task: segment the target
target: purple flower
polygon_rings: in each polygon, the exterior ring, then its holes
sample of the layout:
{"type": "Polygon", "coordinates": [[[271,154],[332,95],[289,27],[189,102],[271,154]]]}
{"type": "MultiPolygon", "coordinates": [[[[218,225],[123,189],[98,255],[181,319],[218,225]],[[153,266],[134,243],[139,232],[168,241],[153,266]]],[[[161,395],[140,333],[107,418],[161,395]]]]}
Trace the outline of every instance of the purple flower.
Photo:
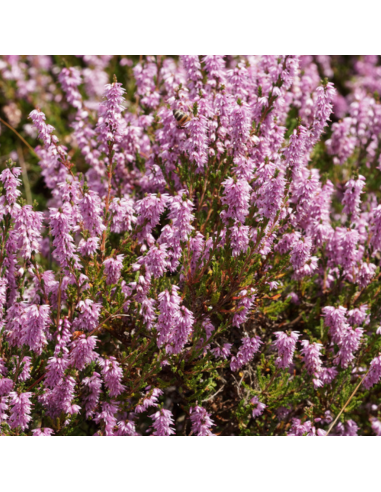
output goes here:
{"type": "Polygon", "coordinates": [[[44,394],[39,397],[39,401],[47,408],[47,415],[56,418],[64,412],[70,415],[79,413],[81,407],[73,403],[76,383],[73,377],[69,376],[64,376],[52,390],[48,389],[45,390],[44,394]]]}
{"type": "Polygon", "coordinates": [[[135,423],[132,421],[120,421],[122,422],[118,422],[118,431],[117,435],[120,436],[126,436],[133,437],[140,436],[137,432],[135,427],[135,423]]]}
{"type": "Polygon", "coordinates": [[[360,175],[357,180],[353,179],[349,180],[346,185],[346,190],[342,202],[344,205],[343,213],[346,213],[354,218],[357,217],[360,211],[360,197],[363,192],[362,191],[365,185],[365,177],[360,175]]]}
{"type": "Polygon", "coordinates": [[[7,378],[1,378],[0,381],[0,397],[8,395],[12,390],[14,386],[14,384],[12,380],[7,378]]]}
{"type": "Polygon", "coordinates": [[[336,344],[340,344],[342,337],[347,325],[346,320],[347,309],[341,306],[337,308],[327,306],[322,309],[325,319],[325,323],[330,329],[330,333],[333,339],[336,344]]]}
{"type": "Polygon", "coordinates": [[[253,406],[252,416],[254,419],[262,415],[264,411],[267,406],[264,404],[260,402],[258,397],[254,397],[250,402],[253,406]]]}
{"type": "Polygon", "coordinates": [[[166,257],[167,267],[171,272],[175,272],[178,267],[180,263],[180,259],[183,252],[181,246],[179,230],[167,224],[163,229],[158,241],[161,249],[166,251],[167,255],[166,257]]]}
{"type": "Polygon", "coordinates": [[[160,216],[164,211],[169,200],[169,196],[165,194],[158,196],[154,194],[150,194],[145,198],[137,202],[135,208],[138,215],[137,222],[137,227],[142,230],[138,234],[139,243],[146,241],[149,245],[153,245],[155,241],[151,234],[152,229],[156,227],[160,220],[160,216]]]}
{"type": "Polygon", "coordinates": [[[201,86],[202,75],[201,72],[201,64],[198,55],[181,55],[181,59],[183,63],[184,67],[187,72],[187,77],[189,81],[188,86],[196,92],[201,86]]]}
{"type": "Polygon", "coordinates": [[[244,155],[248,149],[248,145],[250,142],[249,138],[251,129],[249,115],[249,109],[247,105],[243,103],[235,105],[232,111],[231,118],[232,131],[231,133],[233,149],[236,156],[240,155],[244,155]]]}
{"type": "Polygon", "coordinates": [[[212,350],[212,352],[216,358],[219,358],[220,357],[224,359],[225,360],[229,358],[231,354],[231,352],[232,344],[226,343],[228,344],[224,344],[222,348],[218,347],[212,350]]]}
{"type": "Polygon", "coordinates": [[[234,159],[235,168],[233,169],[236,177],[244,179],[249,182],[254,178],[253,174],[255,167],[255,163],[252,159],[245,156],[237,155],[234,159]]]}
{"type": "Polygon", "coordinates": [[[268,180],[259,190],[260,196],[258,197],[257,204],[260,210],[260,213],[265,217],[272,220],[275,219],[276,215],[282,210],[282,203],[284,196],[286,181],[283,175],[278,172],[278,169],[275,173],[273,178],[268,180]]]}
{"type": "MultiPolygon", "coordinates": [[[[56,196],[59,194],[59,184],[69,179],[69,174],[64,162],[66,162],[68,158],[65,148],[61,146],[56,147],[53,143],[47,149],[39,147],[36,148],[36,152],[40,159],[41,175],[44,177],[46,186],[52,190],[52,194],[56,196]]],[[[53,136],[52,138],[57,138],[53,136]]]]}
{"type": "Polygon", "coordinates": [[[364,289],[367,285],[369,285],[373,278],[376,272],[377,268],[375,264],[363,262],[360,267],[357,274],[357,282],[360,288],[360,289],[364,289]]]}
{"type": "Polygon", "coordinates": [[[284,234],[281,238],[277,245],[275,247],[275,251],[279,252],[280,254],[284,254],[288,253],[299,240],[300,238],[300,233],[296,232],[292,233],[286,234],[284,234]]]}
{"type": "Polygon", "coordinates": [[[99,322],[99,318],[102,306],[87,298],[86,300],[78,302],[77,309],[80,313],[78,317],[74,320],[73,324],[73,328],[80,330],[93,331],[98,326],[99,322]]]}
{"type": "Polygon", "coordinates": [[[83,400],[84,408],[86,411],[86,417],[88,418],[93,416],[99,402],[100,394],[101,394],[102,382],[100,375],[95,371],[92,376],[88,377],[83,380],[83,385],[85,389],[85,395],[83,400]]]}
{"type": "Polygon", "coordinates": [[[81,95],[78,90],[78,86],[82,83],[81,78],[78,68],[72,67],[70,68],[63,68],[58,77],[60,83],[63,89],[66,94],[67,100],[73,107],[79,110],[82,108],[82,99],[81,95]]]}
{"type": "Polygon", "coordinates": [[[284,61],[284,67],[281,73],[280,77],[282,82],[283,82],[282,87],[283,89],[287,90],[291,87],[298,72],[299,68],[299,55],[286,55],[284,61]]]}
{"type": "MultiPolygon", "coordinates": [[[[87,173],[87,179],[92,188],[99,190],[99,189],[103,189],[103,184],[99,183],[99,179],[102,177],[103,165],[100,161],[101,152],[97,148],[96,133],[88,119],[88,111],[78,110],[75,120],[72,124],[74,131],[74,136],[77,144],[86,162],[91,167],[87,173]]],[[[64,183],[60,183],[61,186],[64,183]]]]}
{"type": "Polygon", "coordinates": [[[8,409],[8,397],[0,397],[0,425],[8,419],[8,415],[5,413],[8,409]]]}
{"type": "Polygon", "coordinates": [[[105,385],[108,390],[111,397],[117,397],[125,390],[125,386],[120,383],[123,378],[123,373],[122,369],[119,364],[113,356],[108,359],[100,359],[98,362],[102,369],[102,374],[105,385]]]}
{"type": "MultiPolygon", "coordinates": [[[[4,305],[5,307],[6,301],[6,295],[8,282],[6,278],[1,278],[0,276],[0,330],[2,329],[3,325],[4,305]]],[[[1,363],[0,361],[0,365],[1,367],[1,363]]],[[[1,374],[1,370],[0,368],[0,372],[1,374]]]]}
{"type": "Polygon", "coordinates": [[[97,337],[92,336],[87,338],[85,335],[81,335],[80,337],[71,344],[70,363],[72,366],[79,370],[83,370],[85,367],[98,358],[98,354],[94,350],[97,343],[97,337]]]}
{"type": "Polygon", "coordinates": [[[335,427],[333,435],[337,436],[352,437],[357,436],[357,431],[358,433],[359,428],[356,423],[352,420],[348,420],[345,424],[340,423],[335,427]]]}
{"type": "Polygon", "coordinates": [[[143,319],[147,329],[151,330],[153,326],[156,319],[156,315],[155,311],[156,301],[153,299],[146,298],[141,301],[141,309],[139,313],[143,316],[143,319]]]}
{"type": "Polygon", "coordinates": [[[53,254],[62,267],[68,267],[73,262],[74,268],[80,269],[79,257],[76,253],[76,249],[73,238],[69,232],[73,229],[72,212],[72,208],[69,203],[65,203],[60,211],[54,208],[50,208],[50,225],[53,237],[53,246],[56,248],[53,254]]]}
{"type": "Polygon", "coordinates": [[[82,256],[90,256],[94,255],[99,247],[99,245],[100,239],[96,237],[91,237],[87,239],[88,240],[82,239],[80,242],[78,246],[78,250],[82,256]]]}
{"type": "Polygon", "coordinates": [[[123,263],[124,255],[119,255],[115,258],[110,258],[104,261],[103,266],[104,264],[107,280],[107,284],[112,285],[117,284],[119,280],[121,275],[121,271],[123,267],[123,263]]]}
{"type": "Polygon", "coordinates": [[[328,385],[331,384],[338,374],[338,372],[336,368],[322,368],[321,372],[319,374],[319,379],[324,385],[328,385]]]}
{"type": "Polygon", "coordinates": [[[201,267],[203,257],[206,257],[205,253],[206,245],[204,237],[201,233],[197,231],[194,237],[191,237],[189,241],[190,248],[192,253],[191,266],[192,276],[196,271],[197,267],[201,267]]]}
{"type": "Polygon", "coordinates": [[[154,429],[153,436],[170,436],[176,434],[172,426],[174,422],[173,421],[173,417],[172,413],[168,410],[162,409],[149,417],[154,421],[152,427],[154,429]]]}
{"type": "Polygon", "coordinates": [[[381,250],[381,205],[378,205],[373,212],[373,219],[372,224],[370,228],[370,232],[372,233],[371,242],[371,244],[376,252],[381,250]]]}
{"type": "Polygon", "coordinates": [[[56,355],[50,358],[47,365],[47,370],[45,384],[46,387],[53,389],[59,381],[60,381],[69,365],[68,354],[67,356],[68,349],[62,354],[56,355]]]}
{"type": "Polygon", "coordinates": [[[231,86],[232,93],[236,96],[242,99],[246,98],[248,94],[249,82],[249,76],[248,71],[243,62],[240,62],[237,67],[232,70],[229,70],[227,73],[229,79],[229,83],[231,86]]]}
{"type": "Polygon", "coordinates": [[[323,345],[318,343],[311,343],[306,340],[302,340],[301,343],[303,347],[301,351],[306,369],[309,374],[314,376],[313,382],[315,389],[323,385],[320,379],[320,374],[322,369],[321,352],[323,345]]]}
{"type": "Polygon", "coordinates": [[[16,356],[15,355],[15,360],[16,366],[13,371],[14,375],[15,374],[18,364],[19,368],[18,376],[17,380],[23,382],[27,381],[30,377],[30,373],[31,369],[32,361],[31,357],[25,356],[22,360],[20,364],[19,366],[19,358],[20,357],[16,356]]]}
{"type": "Polygon", "coordinates": [[[177,195],[169,200],[169,207],[170,211],[169,215],[169,219],[172,220],[172,225],[181,241],[186,241],[191,233],[194,229],[190,224],[194,220],[194,216],[192,213],[194,206],[192,201],[188,199],[185,190],[180,190],[177,195]]]}
{"type": "Polygon", "coordinates": [[[294,242],[292,249],[291,258],[291,263],[294,269],[297,270],[303,267],[310,257],[311,250],[312,246],[312,241],[310,237],[303,237],[298,241],[294,242]]]}
{"type": "Polygon", "coordinates": [[[109,209],[112,214],[112,220],[111,231],[116,233],[120,233],[132,230],[132,226],[137,220],[134,214],[133,201],[129,198],[114,198],[111,203],[109,209]]]}
{"type": "Polygon", "coordinates": [[[231,237],[231,241],[232,253],[233,257],[239,256],[242,253],[246,253],[249,246],[249,234],[250,228],[247,226],[243,226],[238,223],[233,226],[230,231],[231,237]]]}
{"type": "Polygon", "coordinates": [[[350,270],[357,262],[357,246],[359,242],[359,232],[353,229],[342,233],[340,246],[341,248],[341,255],[340,262],[345,270],[350,270]]]}
{"type": "Polygon", "coordinates": [[[153,407],[158,407],[158,398],[164,394],[162,390],[156,388],[152,390],[149,388],[146,389],[147,392],[142,402],[135,409],[135,413],[138,414],[145,412],[148,408],[153,407]]]}
{"type": "Polygon", "coordinates": [[[376,436],[381,436],[381,423],[378,419],[374,418],[371,418],[371,425],[372,429],[376,436]]]}
{"type": "Polygon", "coordinates": [[[91,190],[84,194],[83,198],[79,201],[78,205],[83,221],[84,226],[89,232],[91,236],[95,237],[100,236],[105,229],[102,219],[101,201],[97,193],[91,190]]]}
{"type": "Polygon", "coordinates": [[[16,201],[21,194],[21,192],[17,189],[21,185],[21,181],[18,177],[22,172],[20,168],[15,167],[11,169],[5,168],[0,175],[0,180],[4,186],[5,192],[5,196],[0,197],[0,214],[2,218],[6,214],[12,214],[16,201]]]}
{"type": "Polygon", "coordinates": [[[165,345],[168,354],[177,354],[181,352],[187,342],[192,330],[194,319],[193,314],[183,306],[180,306],[181,300],[178,294],[178,287],[172,286],[172,293],[165,291],[159,294],[159,307],[160,313],[156,327],[159,336],[157,342],[159,348],[165,345]]]}
{"type": "Polygon", "coordinates": [[[167,247],[166,244],[156,246],[155,245],[151,246],[146,256],[138,258],[138,260],[133,269],[140,269],[140,265],[144,264],[146,267],[148,272],[155,278],[159,278],[163,276],[167,270],[169,264],[167,260],[167,247]]]}
{"type": "Polygon", "coordinates": [[[147,296],[151,287],[151,274],[147,273],[146,272],[145,276],[141,275],[138,277],[137,282],[133,282],[129,284],[129,288],[133,290],[132,291],[136,290],[135,298],[137,302],[141,302],[146,299],[147,296]]]}
{"type": "Polygon", "coordinates": [[[5,364],[5,363],[4,359],[0,358],[0,376],[6,376],[8,374],[8,370],[5,364]]]}
{"type": "Polygon", "coordinates": [[[141,101],[143,105],[152,108],[156,108],[159,103],[160,99],[160,95],[156,90],[155,77],[158,77],[157,70],[157,64],[150,62],[141,65],[140,63],[135,66],[133,70],[135,78],[137,85],[137,91],[140,96],[143,96],[141,101]]]}
{"type": "Polygon", "coordinates": [[[158,334],[158,348],[170,342],[172,338],[176,317],[177,318],[181,302],[181,300],[178,294],[179,288],[173,285],[171,295],[167,290],[158,295],[160,313],[156,327],[158,334]]]}
{"type": "Polygon", "coordinates": [[[184,347],[190,338],[193,330],[194,320],[193,313],[183,306],[181,306],[178,312],[176,322],[176,326],[174,327],[173,340],[173,348],[169,349],[169,346],[167,349],[167,353],[171,353],[178,354],[182,351],[184,347]]]}
{"type": "Polygon", "coordinates": [[[317,142],[321,135],[323,131],[325,126],[328,124],[328,120],[332,112],[332,102],[336,92],[332,83],[330,82],[325,86],[321,86],[316,89],[316,97],[315,108],[314,121],[312,129],[312,138],[311,145],[313,145],[317,142]]]}
{"type": "Polygon", "coordinates": [[[289,368],[293,362],[293,358],[296,346],[300,333],[296,332],[291,332],[289,336],[283,332],[279,332],[275,333],[277,340],[273,343],[278,352],[278,357],[276,361],[277,367],[284,369],[289,368]]]}
{"type": "Polygon", "coordinates": [[[348,322],[352,325],[362,325],[367,319],[367,321],[366,325],[369,321],[369,317],[367,314],[367,310],[369,309],[368,305],[364,304],[359,307],[352,310],[348,312],[348,322]]]}
{"type": "Polygon", "coordinates": [[[97,126],[97,132],[99,135],[99,139],[102,144],[101,150],[107,154],[108,154],[108,145],[109,143],[119,142],[121,138],[121,120],[122,122],[121,114],[124,109],[123,105],[125,89],[123,89],[121,83],[107,84],[105,88],[104,100],[101,104],[99,110],[100,117],[97,126]]]}
{"type": "Polygon", "coordinates": [[[358,351],[364,331],[362,328],[358,328],[354,329],[347,325],[344,331],[341,339],[339,343],[339,347],[340,349],[335,360],[336,364],[346,369],[354,359],[354,352],[358,351]]]}
{"type": "Polygon", "coordinates": [[[207,119],[201,114],[196,117],[192,118],[187,129],[189,133],[189,137],[186,142],[185,147],[191,161],[195,163],[199,172],[204,170],[204,168],[208,161],[207,130],[207,119]]]}
{"type": "Polygon", "coordinates": [[[237,371],[242,367],[250,362],[258,351],[262,343],[259,337],[251,338],[246,338],[242,339],[242,345],[239,350],[236,357],[232,357],[230,367],[233,372],[237,371]]]}
{"type": "Polygon", "coordinates": [[[57,343],[55,347],[54,355],[48,360],[47,367],[46,378],[44,383],[46,387],[53,389],[58,383],[60,381],[69,365],[69,350],[67,346],[71,340],[70,323],[66,318],[64,321],[60,320],[57,337],[57,343]]]}
{"type": "Polygon", "coordinates": [[[32,396],[32,393],[25,393],[17,394],[16,392],[12,392],[9,396],[10,396],[10,416],[8,422],[9,426],[13,429],[20,427],[22,431],[27,429],[31,420],[31,404],[30,400],[32,396]]]}
{"type": "Polygon", "coordinates": [[[348,117],[332,125],[332,137],[328,140],[326,142],[328,153],[335,156],[333,160],[334,164],[338,164],[340,165],[344,164],[353,153],[356,145],[356,138],[353,134],[352,126],[355,122],[353,118],[348,117]]]}
{"type": "Polygon", "coordinates": [[[53,435],[54,433],[55,432],[51,429],[49,428],[39,428],[32,430],[33,437],[49,437],[53,435]]]}
{"type": "Polygon", "coordinates": [[[14,229],[13,234],[15,234],[15,242],[22,256],[26,259],[30,259],[32,252],[39,253],[39,241],[41,237],[42,217],[43,217],[41,212],[34,212],[31,206],[25,204],[15,215],[14,229]]]}
{"type": "Polygon", "coordinates": [[[251,187],[245,179],[237,179],[229,178],[222,183],[225,189],[222,203],[228,205],[228,210],[222,214],[225,220],[226,219],[232,218],[243,224],[245,223],[245,219],[249,212],[249,206],[251,187]]]}
{"type": "Polygon", "coordinates": [[[23,303],[15,302],[8,310],[6,318],[6,327],[7,339],[11,346],[21,346],[22,344],[21,340],[23,331],[26,321],[26,307],[23,303]]]}
{"type": "Polygon", "coordinates": [[[288,436],[315,436],[316,434],[316,430],[315,428],[310,421],[306,421],[303,425],[300,419],[292,419],[292,425],[290,431],[288,432],[288,436]]]}
{"type": "Polygon", "coordinates": [[[31,350],[38,354],[41,354],[43,349],[47,342],[48,328],[51,321],[50,318],[50,307],[47,305],[32,305],[26,309],[26,323],[23,330],[22,343],[30,347],[31,350]]]}
{"type": "Polygon", "coordinates": [[[192,432],[197,436],[213,436],[213,434],[210,430],[213,425],[214,427],[214,423],[211,419],[210,416],[205,409],[199,406],[190,409],[190,418],[192,425],[192,432]]]}
{"type": "Polygon", "coordinates": [[[48,149],[52,143],[57,143],[57,137],[50,135],[54,132],[54,127],[45,123],[46,117],[44,113],[38,110],[35,110],[30,113],[30,117],[32,120],[39,133],[38,138],[43,141],[46,149],[48,149]]]}
{"type": "Polygon", "coordinates": [[[97,424],[101,424],[103,421],[105,436],[111,436],[115,435],[114,433],[114,429],[117,423],[116,415],[118,411],[118,404],[114,401],[109,402],[111,403],[106,402],[102,403],[101,409],[103,410],[95,415],[94,420],[97,424]]]}
{"type": "Polygon", "coordinates": [[[268,283],[270,291],[280,289],[278,288],[282,285],[281,282],[275,281],[271,282],[268,283]]]}
{"type": "Polygon", "coordinates": [[[379,356],[372,360],[369,371],[363,383],[364,387],[367,389],[369,389],[379,382],[379,381],[381,377],[381,356],[379,356]]]}
{"type": "Polygon", "coordinates": [[[254,289],[250,289],[250,291],[244,290],[240,292],[239,296],[243,298],[239,300],[237,312],[234,315],[232,322],[232,326],[239,327],[247,321],[249,314],[254,302],[256,295],[254,289]]]}
{"type": "Polygon", "coordinates": [[[205,65],[208,76],[208,83],[213,87],[219,84],[223,84],[225,80],[225,64],[223,55],[205,55],[202,60],[205,65]]]}

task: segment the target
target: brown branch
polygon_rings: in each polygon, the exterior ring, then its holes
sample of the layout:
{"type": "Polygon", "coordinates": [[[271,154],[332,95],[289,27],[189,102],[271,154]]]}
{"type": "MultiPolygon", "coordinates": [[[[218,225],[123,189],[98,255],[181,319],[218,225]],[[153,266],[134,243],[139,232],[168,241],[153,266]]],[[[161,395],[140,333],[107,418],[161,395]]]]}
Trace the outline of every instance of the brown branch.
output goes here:
{"type": "Polygon", "coordinates": [[[36,158],[37,157],[40,161],[40,158],[35,151],[25,139],[9,124],[6,122],[1,118],[0,117],[0,121],[5,125],[18,136],[21,141],[26,145],[36,158]]]}

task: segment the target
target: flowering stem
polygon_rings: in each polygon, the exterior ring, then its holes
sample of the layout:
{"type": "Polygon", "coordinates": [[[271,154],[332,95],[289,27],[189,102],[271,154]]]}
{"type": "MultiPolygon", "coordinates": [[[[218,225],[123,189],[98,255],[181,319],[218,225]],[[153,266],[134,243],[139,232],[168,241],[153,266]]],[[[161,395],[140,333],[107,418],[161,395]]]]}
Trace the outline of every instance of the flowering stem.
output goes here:
{"type": "MultiPolygon", "coordinates": [[[[110,204],[110,200],[112,185],[111,187],[112,181],[112,159],[113,143],[109,144],[109,153],[108,160],[109,158],[108,180],[108,190],[106,198],[105,207],[105,221],[107,225],[108,213],[110,204]]],[[[102,254],[102,260],[104,257],[106,240],[107,230],[107,226],[103,233],[101,250],[102,254]]]]}

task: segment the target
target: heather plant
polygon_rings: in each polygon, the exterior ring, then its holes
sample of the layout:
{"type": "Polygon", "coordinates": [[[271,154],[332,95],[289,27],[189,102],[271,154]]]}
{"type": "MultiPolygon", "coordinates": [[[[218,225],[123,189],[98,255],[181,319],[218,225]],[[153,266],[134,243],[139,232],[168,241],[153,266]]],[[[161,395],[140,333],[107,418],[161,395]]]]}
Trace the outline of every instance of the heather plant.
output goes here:
{"type": "Polygon", "coordinates": [[[0,435],[62,436],[73,435],[127,436],[171,436],[256,435],[325,436],[380,435],[381,349],[380,275],[381,227],[381,141],[380,66],[378,57],[255,55],[115,56],[111,55],[45,56],[2,55],[0,62],[1,143],[0,258],[0,435]]]}

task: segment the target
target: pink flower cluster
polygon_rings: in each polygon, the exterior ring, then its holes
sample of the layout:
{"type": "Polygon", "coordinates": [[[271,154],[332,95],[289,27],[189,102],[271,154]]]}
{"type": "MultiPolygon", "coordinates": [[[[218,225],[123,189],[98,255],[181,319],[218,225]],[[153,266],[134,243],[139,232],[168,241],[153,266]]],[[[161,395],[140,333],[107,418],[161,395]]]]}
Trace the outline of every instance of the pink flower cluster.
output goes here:
{"type": "MultiPolygon", "coordinates": [[[[378,189],[381,166],[381,104],[375,93],[381,90],[378,60],[368,56],[357,61],[344,97],[334,87],[329,56],[263,55],[184,55],[177,58],[148,55],[138,59],[105,55],[77,55],[74,66],[57,71],[50,56],[37,55],[33,61],[44,76],[47,97],[30,98],[43,92],[29,68],[31,55],[1,55],[0,81],[13,84],[17,98],[46,101],[41,109],[32,109],[22,132],[41,141],[36,150],[47,197],[47,210],[37,211],[22,199],[22,169],[10,161],[1,171],[0,214],[0,434],[46,436],[65,434],[81,425],[101,435],[137,435],[170,436],[181,432],[211,437],[225,417],[215,418],[212,411],[222,414],[231,397],[236,403],[236,428],[286,433],[293,436],[325,435],[337,390],[346,384],[345,395],[358,378],[363,394],[377,390],[381,377],[380,333],[379,276],[381,241],[381,196],[378,189]],[[51,123],[54,113],[46,102],[59,105],[70,114],[69,134],[58,137],[51,123]],[[130,83],[109,80],[110,61],[118,61],[130,83]],[[284,400],[290,391],[299,403],[291,412],[284,400]],[[313,396],[309,416],[302,414],[313,396]]],[[[331,431],[336,435],[355,435],[367,426],[380,435],[379,410],[372,409],[366,424],[348,418],[331,431]]],[[[9,104],[9,121],[16,121],[9,104]]]]}

